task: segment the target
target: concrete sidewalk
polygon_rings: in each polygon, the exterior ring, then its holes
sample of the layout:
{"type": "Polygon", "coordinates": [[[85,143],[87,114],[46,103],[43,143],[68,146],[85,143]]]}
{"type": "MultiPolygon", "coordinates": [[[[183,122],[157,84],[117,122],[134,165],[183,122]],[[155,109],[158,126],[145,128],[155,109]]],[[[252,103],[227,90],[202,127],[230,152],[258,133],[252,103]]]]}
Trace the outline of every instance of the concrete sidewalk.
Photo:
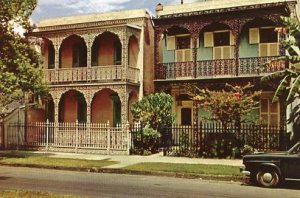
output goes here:
{"type": "Polygon", "coordinates": [[[242,164],[242,160],[220,159],[211,159],[197,158],[177,157],[173,157],[165,156],[161,153],[156,154],[148,156],[128,155],[109,155],[87,154],[68,153],[54,152],[45,152],[37,151],[33,153],[44,153],[51,154],[51,157],[58,158],[68,158],[77,159],[98,160],[102,160],[107,159],[111,161],[116,161],[120,163],[112,165],[103,168],[122,168],[131,165],[139,163],[148,162],[152,162],[173,163],[196,164],[209,164],[220,165],[241,166],[242,164]]]}

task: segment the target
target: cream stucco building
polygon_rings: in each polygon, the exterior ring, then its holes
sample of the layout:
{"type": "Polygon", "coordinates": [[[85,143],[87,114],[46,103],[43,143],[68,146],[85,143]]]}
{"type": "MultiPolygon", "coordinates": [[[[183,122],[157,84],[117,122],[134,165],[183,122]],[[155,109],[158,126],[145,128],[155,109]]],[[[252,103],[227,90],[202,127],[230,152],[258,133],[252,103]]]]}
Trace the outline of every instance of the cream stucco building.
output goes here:
{"type": "Polygon", "coordinates": [[[108,121],[112,124],[131,122],[132,118],[130,111],[130,105],[146,94],[153,92],[153,58],[154,44],[153,27],[150,14],[145,10],[130,10],[79,16],[58,18],[43,20],[37,24],[38,30],[34,32],[31,36],[39,38],[41,42],[41,55],[43,59],[43,67],[45,75],[45,79],[49,85],[49,99],[45,103],[43,110],[30,110],[28,115],[27,122],[44,121],[47,119],[54,122],[77,122],[75,121],[90,123],[105,123],[108,121]]]}

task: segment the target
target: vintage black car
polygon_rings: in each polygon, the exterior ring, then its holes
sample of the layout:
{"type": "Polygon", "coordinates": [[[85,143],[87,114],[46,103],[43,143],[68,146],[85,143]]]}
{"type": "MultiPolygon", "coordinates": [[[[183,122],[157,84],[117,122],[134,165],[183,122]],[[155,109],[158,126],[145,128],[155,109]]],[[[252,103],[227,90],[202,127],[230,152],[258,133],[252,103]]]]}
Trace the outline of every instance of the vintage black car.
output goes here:
{"type": "Polygon", "coordinates": [[[245,175],[250,178],[250,181],[254,182],[264,187],[274,187],[282,182],[287,179],[296,179],[300,181],[300,141],[294,145],[290,150],[284,152],[268,153],[258,153],[244,156],[243,161],[244,166],[241,171],[245,175]]]}

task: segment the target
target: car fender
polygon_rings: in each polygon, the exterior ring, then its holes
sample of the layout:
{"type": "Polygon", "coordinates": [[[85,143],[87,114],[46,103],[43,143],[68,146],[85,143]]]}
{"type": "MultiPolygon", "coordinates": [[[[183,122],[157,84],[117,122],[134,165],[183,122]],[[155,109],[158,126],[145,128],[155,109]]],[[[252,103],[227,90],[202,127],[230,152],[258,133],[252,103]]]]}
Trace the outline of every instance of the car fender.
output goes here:
{"type": "Polygon", "coordinates": [[[269,163],[262,163],[257,167],[257,171],[264,167],[271,167],[275,169],[278,173],[280,177],[284,176],[282,174],[282,172],[279,166],[273,163],[267,162],[269,163]]]}

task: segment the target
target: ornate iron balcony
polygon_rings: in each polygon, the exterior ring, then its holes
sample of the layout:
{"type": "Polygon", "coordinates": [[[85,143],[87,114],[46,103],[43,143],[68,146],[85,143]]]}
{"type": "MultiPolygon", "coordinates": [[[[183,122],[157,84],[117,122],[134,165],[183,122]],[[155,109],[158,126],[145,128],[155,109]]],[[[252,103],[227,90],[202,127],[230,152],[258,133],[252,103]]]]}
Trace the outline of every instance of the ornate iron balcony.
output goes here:
{"type": "Polygon", "coordinates": [[[259,67],[268,61],[273,60],[278,57],[253,57],[249,58],[241,58],[237,61],[233,59],[206,60],[194,62],[182,62],[164,63],[160,63],[156,65],[155,74],[155,80],[171,80],[194,79],[198,79],[221,78],[227,78],[249,76],[260,76],[277,71],[284,70],[289,65],[284,61],[279,61],[272,63],[267,67],[263,69],[259,67]]]}
{"type": "Polygon", "coordinates": [[[123,81],[127,81],[137,83],[139,82],[139,72],[140,72],[138,68],[129,67],[126,69],[120,65],[114,65],[110,66],[95,66],[91,67],[69,68],[49,69],[45,69],[45,80],[51,84],[66,83],[77,83],[98,82],[108,82],[123,81]]]}

